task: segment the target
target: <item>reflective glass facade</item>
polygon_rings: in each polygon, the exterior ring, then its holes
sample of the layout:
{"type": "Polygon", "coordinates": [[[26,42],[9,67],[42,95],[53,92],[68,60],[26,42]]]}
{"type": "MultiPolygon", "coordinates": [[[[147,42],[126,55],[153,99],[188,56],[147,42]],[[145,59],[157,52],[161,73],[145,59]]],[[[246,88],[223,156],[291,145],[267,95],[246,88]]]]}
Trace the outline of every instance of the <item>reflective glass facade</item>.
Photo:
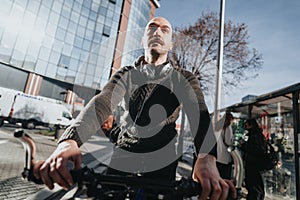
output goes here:
{"type": "Polygon", "coordinates": [[[122,62],[116,65],[130,64],[142,53],[141,40],[143,31],[155,8],[159,6],[156,1],[148,0],[28,0],[2,0],[0,8],[0,73],[0,86],[18,90],[33,95],[40,95],[61,100],[67,97],[61,95],[67,91],[72,90],[81,97],[90,97],[101,89],[105,85],[109,78],[113,64],[117,57],[116,52],[121,53],[122,62]],[[121,32],[127,32],[124,41],[117,35],[121,32]],[[122,46],[121,50],[116,48],[117,43],[122,46]],[[51,87],[57,89],[49,91],[51,87]],[[120,27],[127,27],[125,28],[120,31],[120,27]],[[81,91],[75,91],[78,87],[81,91]],[[90,95],[85,94],[89,90],[90,95]]]}
{"type": "Polygon", "coordinates": [[[129,65],[133,63],[137,58],[143,54],[143,51],[141,43],[142,38],[144,31],[145,28],[149,20],[150,12],[151,9],[148,1],[132,0],[131,13],[130,11],[128,26],[126,34],[126,38],[123,52],[122,61],[122,65],[129,65]]]}
{"type": "Polygon", "coordinates": [[[2,0],[0,8],[0,62],[6,65],[22,69],[26,72],[32,72],[42,76],[72,84],[76,84],[87,87],[99,89],[108,80],[119,23],[123,0],[56,0],[2,0]]]}

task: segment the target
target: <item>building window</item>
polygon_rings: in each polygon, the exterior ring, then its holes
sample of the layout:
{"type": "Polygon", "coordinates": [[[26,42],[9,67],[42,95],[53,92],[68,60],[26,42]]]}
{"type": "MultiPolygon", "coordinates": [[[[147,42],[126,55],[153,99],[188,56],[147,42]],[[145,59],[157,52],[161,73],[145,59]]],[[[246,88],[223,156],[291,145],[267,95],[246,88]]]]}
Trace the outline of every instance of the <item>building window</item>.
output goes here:
{"type": "Polygon", "coordinates": [[[100,6],[99,10],[99,14],[105,16],[106,16],[107,8],[107,7],[100,6]]]}
{"type": "Polygon", "coordinates": [[[109,37],[110,35],[111,27],[110,27],[106,25],[104,25],[103,30],[103,35],[109,37]]]}
{"type": "Polygon", "coordinates": [[[87,51],[89,51],[90,50],[91,42],[90,40],[86,40],[84,39],[83,45],[83,49],[87,51]]]}
{"type": "Polygon", "coordinates": [[[58,100],[62,100],[62,102],[65,98],[65,94],[68,88],[68,84],[60,82],[60,81],[55,80],[47,78],[44,78],[42,81],[41,87],[39,93],[40,96],[44,96],[50,98],[56,99],[58,100]]]}
{"type": "Polygon", "coordinates": [[[116,4],[116,0],[109,0],[110,3],[116,4]]]}
{"type": "Polygon", "coordinates": [[[67,56],[62,54],[59,61],[58,66],[62,67],[66,69],[69,67],[70,61],[70,57],[67,56]]]}
{"type": "Polygon", "coordinates": [[[92,2],[91,0],[86,0],[83,2],[83,6],[84,6],[89,9],[90,9],[92,2]]]}
{"type": "Polygon", "coordinates": [[[74,45],[75,47],[82,48],[83,40],[83,38],[78,36],[76,38],[75,36],[74,45]]]}
{"type": "Polygon", "coordinates": [[[65,37],[66,31],[59,27],[58,27],[56,31],[56,36],[54,37],[61,41],[64,41],[65,37]]]}
{"type": "Polygon", "coordinates": [[[0,64],[0,86],[21,91],[24,91],[24,89],[28,75],[28,73],[21,70],[15,69],[17,68],[10,67],[6,65],[0,64]]]}

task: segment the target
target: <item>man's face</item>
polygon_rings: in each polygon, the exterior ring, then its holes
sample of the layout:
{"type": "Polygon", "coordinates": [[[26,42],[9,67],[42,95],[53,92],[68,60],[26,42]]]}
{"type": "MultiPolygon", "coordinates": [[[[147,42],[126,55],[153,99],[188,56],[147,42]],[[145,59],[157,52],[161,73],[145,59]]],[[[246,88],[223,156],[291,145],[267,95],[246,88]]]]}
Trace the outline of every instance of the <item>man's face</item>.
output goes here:
{"type": "Polygon", "coordinates": [[[248,123],[246,123],[245,122],[244,127],[246,130],[250,130],[251,129],[251,125],[248,123]]]}
{"type": "Polygon", "coordinates": [[[167,53],[172,47],[172,29],[170,24],[166,19],[162,18],[158,17],[160,18],[155,18],[150,21],[147,25],[145,31],[143,39],[143,45],[145,49],[154,50],[158,53],[161,54],[167,53]]]}

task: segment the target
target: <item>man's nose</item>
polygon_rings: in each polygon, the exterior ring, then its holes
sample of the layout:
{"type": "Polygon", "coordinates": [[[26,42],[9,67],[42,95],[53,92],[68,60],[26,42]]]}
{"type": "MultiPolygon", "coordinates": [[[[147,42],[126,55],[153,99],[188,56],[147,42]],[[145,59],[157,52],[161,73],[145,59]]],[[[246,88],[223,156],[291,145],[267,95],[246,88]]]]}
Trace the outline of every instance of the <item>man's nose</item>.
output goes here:
{"type": "Polygon", "coordinates": [[[157,27],[154,32],[153,35],[161,35],[161,31],[160,27],[157,27]]]}

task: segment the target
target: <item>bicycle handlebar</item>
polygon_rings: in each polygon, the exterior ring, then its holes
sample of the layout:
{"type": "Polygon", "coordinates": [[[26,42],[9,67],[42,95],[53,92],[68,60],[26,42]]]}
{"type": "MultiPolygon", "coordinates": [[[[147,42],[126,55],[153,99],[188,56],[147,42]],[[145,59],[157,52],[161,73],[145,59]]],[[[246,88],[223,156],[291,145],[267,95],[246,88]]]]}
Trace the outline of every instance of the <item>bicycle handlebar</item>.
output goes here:
{"type": "Polygon", "coordinates": [[[189,197],[196,196],[200,194],[202,190],[200,184],[190,179],[182,179],[178,181],[165,181],[146,178],[142,176],[132,175],[123,176],[119,175],[106,174],[102,174],[96,173],[91,169],[85,167],[77,171],[72,170],[71,172],[74,182],[78,183],[79,188],[87,187],[87,192],[86,190],[87,195],[96,198],[104,198],[106,193],[112,195],[114,189],[117,191],[119,196],[122,191],[128,195],[132,195],[134,199],[139,195],[150,196],[156,199],[181,199],[184,197],[189,197]],[[108,187],[107,191],[105,191],[104,187],[108,187]]]}
{"type": "MultiPolygon", "coordinates": [[[[116,189],[118,197],[122,192],[126,196],[130,195],[135,197],[133,198],[138,200],[138,196],[146,196],[151,199],[181,199],[184,197],[190,197],[198,195],[201,193],[201,188],[200,184],[190,179],[182,179],[178,181],[164,181],[151,179],[136,175],[130,175],[126,176],[102,174],[96,173],[91,169],[85,167],[79,170],[70,170],[74,182],[78,184],[78,189],[75,195],[80,196],[84,187],[84,192],[90,197],[97,199],[104,199],[105,195],[110,200],[116,189]],[[113,187],[114,189],[108,188],[113,187]]],[[[35,151],[35,145],[33,139],[21,129],[15,130],[14,136],[21,141],[26,151],[25,164],[22,176],[28,180],[37,184],[43,184],[42,180],[34,177],[33,170],[33,163],[35,151]]]]}
{"type": "MultiPolygon", "coordinates": [[[[200,184],[190,179],[183,178],[178,181],[167,181],[148,179],[142,176],[134,175],[127,176],[102,174],[96,173],[91,169],[85,167],[77,171],[71,170],[70,172],[75,183],[78,183],[78,189],[75,195],[81,195],[83,190],[89,197],[93,197],[96,199],[132,199],[124,197],[130,195],[135,195],[134,199],[145,199],[143,198],[139,198],[139,195],[150,195],[150,199],[181,199],[184,197],[191,197],[199,195],[202,190],[200,184]],[[123,198],[111,198],[111,196],[124,194],[123,198]],[[108,187],[116,188],[117,192],[113,190],[108,187]],[[106,194],[107,198],[103,198],[106,194]]],[[[33,173],[33,162],[35,150],[35,145],[32,138],[22,130],[16,130],[14,136],[20,139],[26,151],[26,157],[24,170],[22,173],[23,178],[27,178],[28,180],[39,184],[44,184],[40,179],[36,179],[33,173]]],[[[237,180],[237,185],[238,199],[241,195],[241,183],[243,176],[243,167],[241,158],[238,151],[237,153],[234,147],[228,150],[234,158],[235,168],[235,176],[237,180]]]]}

